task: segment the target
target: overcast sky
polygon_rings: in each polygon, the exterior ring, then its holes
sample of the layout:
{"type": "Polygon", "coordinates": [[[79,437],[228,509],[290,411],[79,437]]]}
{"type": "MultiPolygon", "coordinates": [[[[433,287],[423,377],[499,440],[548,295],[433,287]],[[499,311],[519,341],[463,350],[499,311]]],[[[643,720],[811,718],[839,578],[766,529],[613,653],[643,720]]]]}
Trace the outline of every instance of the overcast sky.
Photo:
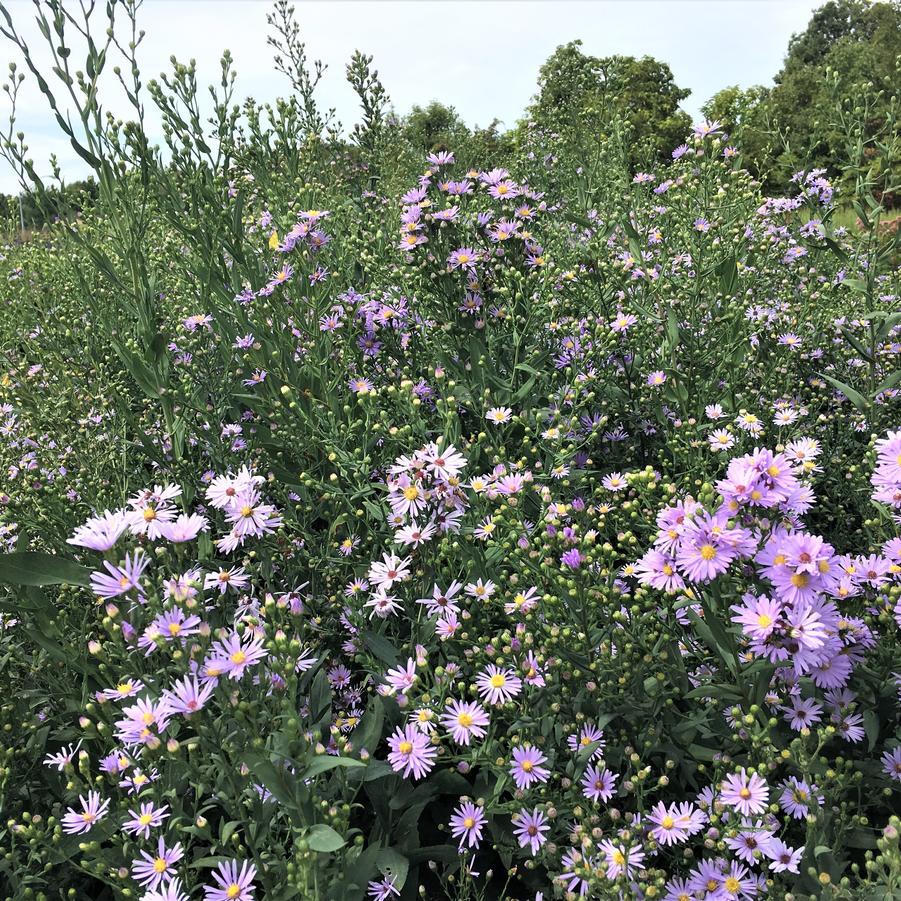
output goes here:
{"type": "MultiPolygon", "coordinates": [[[[469,124],[485,125],[497,116],[508,128],[513,125],[534,93],[539,67],[558,45],[579,38],[590,55],[651,55],[670,64],[677,84],[692,91],[683,106],[696,119],[702,102],[726,85],[769,84],[780,66],[790,35],[803,29],[817,3],[810,0],[550,0],[483,2],[447,0],[295,2],[309,57],[329,64],[318,94],[322,107],[334,107],[345,127],[356,120],[355,97],[344,79],[344,66],[355,48],[375,56],[374,64],[398,114],[436,99],[455,107],[469,124]]],[[[147,33],[138,58],[146,80],[169,68],[169,56],[196,60],[201,85],[217,80],[220,54],[227,47],[235,58],[238,95],[267,101],[287,92],[287,80],[272,69],[265,16],[272,6],[263,0],[145,0],[138,23],[147,33]]],[[[21,91],[16,128],[26,132],[32,158],[43,173],[51,153],[56,153],[67,178],[84,176],[85,170],[60,133],[31,77],[21,91]]],[[[31,0],[6,0],[17,28],[35,49],[41,44],[31,0]]],[[[0,160],[0,191],[16,191],[15,176],[0,160]]],[[[16,58],[16,49],[0,36],[0,66],[16,58]]],[[[104,104],[115,113],[127,115],[127,107],[112,92],[104,104]]],[[[0,124],[5,123],[9,106],[5,94],[0,97],[0,124]]]]}

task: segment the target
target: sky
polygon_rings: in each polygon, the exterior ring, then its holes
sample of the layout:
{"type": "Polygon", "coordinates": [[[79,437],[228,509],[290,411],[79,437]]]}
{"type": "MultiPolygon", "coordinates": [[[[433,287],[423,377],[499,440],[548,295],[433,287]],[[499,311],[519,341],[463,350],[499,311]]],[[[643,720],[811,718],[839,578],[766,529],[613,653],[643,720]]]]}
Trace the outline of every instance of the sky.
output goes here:
{"type": "MultiPolygon", "coordinates": [[[[804,29],[819,0],[482,0],[328,0],[295,0],[296,12],[309,59],[321,59],[328,67],[318,90],[320,107],[336,109],[337,118],[347,127],[356,122],[356,99],[344,76],[344,67],[355,48],[371,55],[396,112],[403,114],[434,99],[453,106],[469,125],[485,125],[495,118],[512,128],[535,92],[539,68],[558,45],[581,38],[584,52],[593,55],[650,55],[670,64],[677,85],[692,90],[682,107],[698,120],[701,105],[722,86],[769,84],[781,65],[790,35],[804,29]]],[[[182,62],[195,58],[201,86],[217,81],[221,52],[230,49],[238,75],[236,97],[268,101],[288,93],[289,82],[272,67],[266,16],[272,5],[264,0],[144,0],[138,23],[147,33],[138,54],[145,81],[169,70],[172,54],[182,62]]],[[[16,129],[25,131],[31,157],[42,175],[49,172],[48,157],[56,153],[65,179],[84,177],[86,169],[62,135],[30,74],[20,91],[16,129]]],[[[47,68],[31,0],[6,0],[15,27],[47,68]]],[[[129,110],[110,73],[104,105],[116,115],[127,116],[129,110]]],[[[16,60],[23,69],[17,49],[0,35],[0,71],[5,75],[7,61],[16,60]]],[[[0,159],[0,192],[17,193],[16,176],[0,159]]],[[[0,94],[0,130],[5,131],[10,103],[0,94]]],[[[158,118],[148,119],[152,139],[159,142],[158,118]]],[[[75,0],[62,0],[76,9],[75,0]]]]}

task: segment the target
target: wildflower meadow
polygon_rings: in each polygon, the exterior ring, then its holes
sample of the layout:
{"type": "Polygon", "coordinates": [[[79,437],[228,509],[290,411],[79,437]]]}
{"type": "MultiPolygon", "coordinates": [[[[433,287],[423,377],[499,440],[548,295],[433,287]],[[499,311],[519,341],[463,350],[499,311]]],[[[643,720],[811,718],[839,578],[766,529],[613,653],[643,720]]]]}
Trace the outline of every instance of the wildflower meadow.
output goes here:
{"type": "Polygon", "coordinates": [[[801,157],[776,193],[749,154],[742,118],[669,123],[638,132],[628,110],[567,100],[583,81],[571,69],[542,70],[538,98],[512,134],[491,127],[419,144],[394,110],[371,58],[358,52],[345,68],[362,110],[357,125],[342,128],[316,99],[322,65],[308,58],[298,13],[279,2],[270,14],[273,78],[283,78],[286,98],[270,104],[243,98],[228,52],[209,92],[188,62],[153,81],[142,70],[139,2],[75,3],[0,6],[12,111],[1,149],[47,224],[2,246],[0,322],[0,898],[172,901],[658,899],[662,901],[901,899],[901,253],[896,207],[901,180],[897,87],[824,80],[821,120],[839,154],[826,166],[801,157]],[[24,81],[36,82],[60,132],[92,172],[93,197],[74,201],[38,173],[16,99],[24,81]],[[21,35],[20,21],[37,13],[51,65],[21,35]],[[107,115],[107,94],[118,92],[131,104],[127,120],[107,115]],[[159,145],[148,137],[149,108],[163,121],[159,145]]]}

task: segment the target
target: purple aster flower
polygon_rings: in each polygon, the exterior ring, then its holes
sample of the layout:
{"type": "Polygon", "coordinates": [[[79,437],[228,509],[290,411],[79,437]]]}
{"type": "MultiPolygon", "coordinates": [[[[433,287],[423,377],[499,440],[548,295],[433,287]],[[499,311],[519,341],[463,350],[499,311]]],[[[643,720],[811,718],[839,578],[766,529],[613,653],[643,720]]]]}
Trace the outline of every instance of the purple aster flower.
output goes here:
{"type": "Polygon", "coordinates": [[[470,270],[474,270],[478,256],[475,250],[469,247],[462,247],[453,251],[448,258],[448,267],[452,270],[459,268],[470,270]]]}
{"type": "Polygon", "coordinates": [[[560,560],[561,564],[573,570],[579,569],[583,561],[582,556],[577,548],[572,548],[561,555],[560,560]]]}
{"type": "Polygon", "coordinates": [[[381,880],[368,882],[368,893],[371,901],[388,901],[393,897],[400,897],[400,890],[395,886],[396,876],[385,876],[381,880]]]}
{"type": "Polygon", "coordinates": [[[170,709],[175,713],[180,713],[188,716],[203,708],[215,690],[215,684],[212,680],[201,687],[196,676],[187,676],[173,684],[172,688],[164,693],[163,697],[170,709]]]}
{"type": "Polygon", "coordinates": [[[597,802],[599,800],[606,803],[613,795],[615,782],[619,775],[612,774],[607,768],[599,769],[591,764],[586,770],[581,781],[584,796],[590,800],[597,802]]]}
{"type": "Polygon", "coordinates": [[[901,745],[890,751],[885,751],[881,759],[885,773],[891,778],[901,783],[901,745]]]}
{"type": "Polygon", "coordinates": [[[761,814],[765,812],[769,797],[769,788],[764,780],[754,772],[749,777],[743,767],[740,773],[728,776],[722,783],[720,799],[723,804],[734,808],[743,815],[761,814]]]}
{"type": "Polygon", "coordinates": [[[547,758],[539,749],[532,745],[526,745],[514,747],[512,753],[513,760],[509,771],[519,789],[524,790],[536,783],[542,783],[548,780],[551,772],[541,765],[546,762],[547,758]]]}
{"type": "Polygon", "coordinates": [[[500,705],[509,701],[520,693],[522,689],[522,681],[515,675],[514,671],[508,668],[503,669],[493,664],[489,664],[486,670],[480,673],[476,679],[476,684],[479,694],[485,702],[494,705],[500,705]]]}
{"type": "Polygon", "coordinates": [[[161,884],[168,884],[175,876],[174,866],[182,859],[184,852],[181,844],[177,843],[171,848],[167,848],[164,838],[160,837],[158,841],[157,851],[154,856],[142,850],[140,858],[134,860],[132,866],[132,876],[141,886],[152,891],[157,889],[161,884]]]}
{"type": "Polygon", "coordinates": [[[818,792],[817,785],[811,785],[795,777],[791,777],[782,784],[782,792],[779,799],[780,805],[785,812],[798,819],[804,819],[812,812],[815,805],[823,805],[824,799],[818,792]]]}
{"type": "Polygon", "coordinates": [[[108,573],[97,571],[92,573],[90,578],[92,590],[101,598],[110,599],[127,593],[132,590],[137,590],[138,594],[143,595],[143,589],[140,584],[140,579],[149,562],[149,558],[140,550],[136,550],[133,557],[127,553],[124,562],[121,566],[115,566],[107,561],[103,564],[108,573]]]}
{"type": "Polygon", "coordinates": [[[90,519],[81,526],[76,528],[72,537],[67,539],[67,543],[101,552],[110,550],[121,536],[128,530],[131,520],[130,515],[121,509],[113,512],[107,511],[90,519]]]}
{"type": "Polygon", "coordinates": [[[537,808],[530,812],[527,808],[523,808],[514,817],[513,823],[515,835],[521,848],[529,847],[532,855],[536,855],[541,846],[547,841],[546,833],[550,830],[550,825],[543,813],[537,808]]]}
{"type": "Polygon", "coordinates": [[[406,778],[412,774],[415,779],[423,778],[433,768],[437,750],[428,737],[418,730],[415,725],[409,724],[403,729],[397,727],[393,735],[388,738],[390,752],[388,756],[388,761],[395,772],[399,772],[406,778]]]}
{"type": "Polygon", "coordinates": [[[256,875],[256,869],[254,865],[246,861],[241,862],[239,871],[239,862],[235,860],[219,862],[217,869],[211,874],[216,886],[204,885],[204,901],[253,901],[254,895],[253,881],[256,875]]]}
{"type": "Polygon", "coordinates": [[[151,802],[141,803],[138,811],[132,810],[128,811],[130,819],[125,820],[122,825],[123,831],[130,834],[139,835],[145,839],[149,838],[151,829],[160,826],[169,815],[167,805],[158,808],[151,802]]]}
{"type": "Polygon", "coordinates": [[[486,734],[486,728],[489,724],[489,716],[482,706],[476,702],[469,702],[449,700],[446,712],[440,718],[441,724],[449,731],[454,742],[460,745],[469,746],[472,738],[483,738],[486,734]]]}
{"type": "Polygon", "coordinates": [[[482,829],[486,822],[486,817],[483,809],[469,801],[461,803],[454,812],[449,822],[453,836],[459,838],[459,846],[461,850],[465,844],[474,849],[478,848],[482,838],[482,829]]]}
{"type": "Polygon", "coordinates": [[[87,796],[78,796],[82,806],[81,811],[70,808],[62,818],[63,831],[69,834],[81,834],[89,832],[96,822],[102,819],[107,815],[110,803],[109,799],[101,800],[99,793],[95,791],[90,791],[87,796]]]}

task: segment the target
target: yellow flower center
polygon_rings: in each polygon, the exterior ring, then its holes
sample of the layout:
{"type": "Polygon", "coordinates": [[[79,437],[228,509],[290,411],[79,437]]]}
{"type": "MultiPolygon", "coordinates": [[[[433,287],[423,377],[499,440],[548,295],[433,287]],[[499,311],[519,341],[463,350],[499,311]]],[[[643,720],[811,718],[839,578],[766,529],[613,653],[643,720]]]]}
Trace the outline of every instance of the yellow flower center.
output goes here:
{"type": "Polygon", "coordinates": [[[138,816],[138,823],[143,826],[149,825],[152,820],[152,816],[146,813],[138,816]]]}
{"type": "Polygon", "coordinates": [[[156,511],[151,507],[147,507],[143,512],[143,517],[145,521],[150,522],[156,518],[156,511]]]}
{"type": "Polygon", "coordinates": [[[700,549],[700,555],[703,560],[708,561],[714,559],[716,555],[716,551],[715,547],[709,544],[704,544],[700,549]]]}
{"type": "Polygon", "coordinates": [[[467,829],[471,829],[475,826],[475,821],[473,817],[468,817],[464,819],[463,825],[467,829]]]}
{"type": "Polygon", "coordinates": [[[802,588],[806,587],[809,581],[809,576],[805,573],[796,573],[792,575],[791,580],[792,585],[798,588],[802,588]]]}
{"type": "Polygon", "coordinates": [[[402,741],[399,745],[398,749],[401,754],[409,754],[413,751],[413,746],[411,742],[407,741],[402,741]]]}
{"type": "Polygon", "coordinates": [[[757,618],[758,625],[763,628],[766,628],[772,625],[773,620],[769,615],[765,614],[760,614],[757,618]]]}
{"type": "Polygon", "coordinates": [[[239,650],[230,655],[230,661],[235,664],[239,665],[247,661],[247,657],[246,653],[242,650],[239,650]]]}
{"type": "Polygon", "coordinates": [[[490,685],[495,689],[502,688],[505,684],[506,680],[504,674],[496,674],[490,677],[490,685]]]}
{"type": "Polygon", "coordinates": [[[236,898],[240,894],[241,890],[240,886],[236,883],[232,883],[226,890],[226,897],[230,899],[236,898]]]}
{"type": "Polygon", "coordinates": [[[155,859],[153,866],[155,873],[161,874],[165,872],[167,868],[167,863],[165,859],[161,857],[155,859]]]}
{"type": "Polygon", "coordinates": [[[403,495],[406,500],[411,501],[417,499],[419,495],[419,490],[417,486],[411,485],[403,490],[403,495]]]}
{"type": "Polygon", "coordinates": [[[458,715],[457,720],[458,724],[463,727],[467,728],[471,726],[473,722],[473,717],[469,712],[463,712],[458,715]]]}

